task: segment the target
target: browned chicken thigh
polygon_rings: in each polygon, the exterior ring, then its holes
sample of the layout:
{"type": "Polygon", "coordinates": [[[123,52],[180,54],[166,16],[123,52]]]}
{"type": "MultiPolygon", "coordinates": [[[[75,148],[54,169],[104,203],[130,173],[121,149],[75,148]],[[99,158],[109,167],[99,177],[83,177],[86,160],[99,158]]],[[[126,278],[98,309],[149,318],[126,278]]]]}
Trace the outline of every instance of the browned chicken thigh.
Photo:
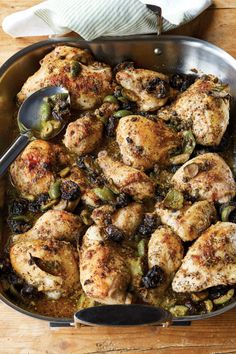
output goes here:
{"type": "Polygon", "coordinates": [[[219,155],[215,153],[207,153],[198,156],[190,160],[180,167],[174,175],[172,179],[172,183],[176,189],[188,193],[192,196],[202,200],[204,199],[210,201],[222,203],[227,202],[235,196],[236,187],[232,172],[229,167],[219,155]]]}
{"type": "Polygon", "coordinates": [[[79,156],[90,153],[97,147],[100,142],[102,137],[103,127],[102,122],[98,120],[95,116],[91,115],[87,115],[78,119],[75,121],[70,123],[67,127],[63,142],[70,152],[75,153],[75,154],[79,156]]]}
{"type": "Polygon", "coordinates": [[[154,111],[163,106],[167,101],[170,94],[169,91],[168,77],[164,74],[149,70],[140,68],[136,69],[131,65],[127,65],[121,64],[121,65],[116,74],[116,80],[122,87],[124,96],[133,101],[137,102],[138,106],[141,111],[154,111]]]}
{"type": "Polygon", "coordinates": [[[84,236],[82,246],[80,250],[80,277],[82,288],[87,296],[101,303],[108,304],[121,304],[130,302],[130,297],[127,291],[128,285],[130,281],[130,272],[126,264],[125,260],[120,251],[119,246],[114,243],[104,242],[104,238],[102,229],[94,225],[89,228],[84,236]]]}
{"type": "Polygon", "coordinates": [[[18,242],[11,247],[10,252],[10,258],[12,266],[16,273],[28,283],[44,293],[49,297],[53,299],[57,299],[62,296],[66,296],[67,294],[71,293],[80,287],[78,263],[78,255],[71,245],[63,241],[51,240],[44,240],[36,239],[22,242],[18,242]]]}
{"type": "Polygon", "coordinates": [[[229,122],[229,98],[230,98],[228,85],[221,84],[216,77],[209,75],[205,75],[199,79],[184,92],[180,94],[174,102],[168,107],[159,112],[159,117],[165,120],[169,120],[171,118],[174,120],[178,119],[185,124],[192,127],[192,130],[198,144],[207,145],[219,145],[220,142],[229,122]]]}
{"type": "Polygon", "coordinates": [[[73,241],[77,240],[83,231],[83,224],[78,216],[68,212],[64,210],[49,210],[42,215],[36,222],[35,224],[30,230],[23,234],[15,235],[14,238],[14,242],[19,241],[25,241],[33,239],[52,239],[69,241],[73,241]]]}
{"type": "Polygon", "coordinates": [[[100,104],[105,96],[112,92],[111,84],[112,78],[111,67],[105,64],[95,61],[89,53],[85,50],[74,47],[66,46],[58,46],[41,60],[41,68],[27,80],[18,94],[17,97],[20,102],[24,101],[29,95],[43,87],[56,85],[65,87],[70,92],[72,108],[84,110],[93,108],[100,104]]]}
{"type": "Polygon", "coordinates": [[[118,161],[116,161],[109,157],[106,151],[101,151],[98,155],[97,161],[103,172],[108,181],[110,180],[123,192],[142,200],[149,197],[153,197],[155,189],[152,180],[143,172],[128,166],[118,161]]]}
{"type": "Polygon", "coordinates": [[[226,222],[219,222],[212,226],[203,233],[189,249],[180,268],[173,279],[172,286],[174,291],[179,292],[196,292],[201,291],[207,288],[219,285],[231,285],[236,283],[236,226],[234,223],[226,222]]]}
{"type": "Polygon", "coordinates": [[[156,162],[167,163],[171,152],[177,147],[181,145],[181,141],[179,136],[169,128],[160,120],[155,122],[145,117],[137,115],[131,115],[120,119],[117,129],[117,134],[116,138],[120,148],[121,153],[124,163],[138,169],[145,169],[152,168],[156,162]]]}
{"type": "Polygon", "coordinates": [[[60,146],[41,140],[33,140],[17,158],[10,167],[10,174],[14,185],[21,195],[26,197],[30,195],[36,196],[42,193],[47,193],[51,184],[55,179],[56,171],[60,170],[68,163],[69,159],[60,146]]]}
{"type": "Polygon", "coordinates": [[[213,203],[206,200],[196,202],[191,205],[191,203],[186,203],[183,208],[179,210],[175,210],[167,208],[163,205],[163,202],[156,204],[156,212],[158,216],[160,216],[162,223],[167,225],[184,241],[191,241],[199,237],[202,232],[206,230],[209,226],[217,220],[217,215],[216,210],[213,203]]]}

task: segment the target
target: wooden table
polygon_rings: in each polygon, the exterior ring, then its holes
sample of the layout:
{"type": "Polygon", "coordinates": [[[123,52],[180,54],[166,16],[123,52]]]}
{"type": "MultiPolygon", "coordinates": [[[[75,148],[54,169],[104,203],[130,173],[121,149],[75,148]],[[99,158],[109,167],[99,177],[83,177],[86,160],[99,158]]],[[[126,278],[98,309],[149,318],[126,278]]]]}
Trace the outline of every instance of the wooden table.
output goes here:
{"type": "MultiPolygon", "coordinates": [[[[161,328],[157,327],[114,329],[84,327],[80,329],[68,329],[50,330],[47,323],[17,313],[3,304],[0,304],[0,354],[33,354],[90,353],[130,353],[152,353],[171,354],[186,353],[203,354],[236,353],[236,309],[212,319],[195,322],[189,327],[179,327],[161,328]]],[[[174,31],[171,33],[189,35],[207,40],[221,47],[236,58],[236,0],[215,0],[213,6],[193,22],[174,31]]],[[[0,65],[18,50],[44,38],[30,38],[12,39],[0,30],[0,65]]],[[[13,2],[9,0],[0,0],[0,21],[7,15],[16,11],[22,10],[39,2],[35,0],[17,0],[13,2]]]]}

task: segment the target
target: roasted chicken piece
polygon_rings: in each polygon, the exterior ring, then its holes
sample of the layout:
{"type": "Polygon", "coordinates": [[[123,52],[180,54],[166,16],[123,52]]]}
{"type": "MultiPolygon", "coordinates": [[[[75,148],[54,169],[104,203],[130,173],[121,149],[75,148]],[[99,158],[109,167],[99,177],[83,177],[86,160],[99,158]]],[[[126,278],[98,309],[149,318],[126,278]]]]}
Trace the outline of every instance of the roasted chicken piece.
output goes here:
{"type": "Polygon", "coordinates": [[[185,257],[181,266],[174,277],[172,284],[173,290],[177,292],[198,292],[210,287],[221,285],[231,285],[236,283],[236,224],[228,222],[219,222],[207,229],[195,242],[189,249],[185,257]]]}
{"type": "Polygon", "coordinates": [[[165,207],[162,202],[156,204],[156,211],[157,215],[161,218],[161,222],[167,225],[184,241],[191,241],[199,237],[203,231],[204,231],[213,223],[217,220],[216,210],[213,203],[206,200],[202,201],[199,201],[192,204],[187,202],[181,210],[176,210],[170,209],[165,207]]]}
{"type": "Polygon", "coordinates": [[[55,181],[56,172],[64,167],[68,163],[69,159],[60,146],[41,140],[33,140],[17,158],[10,167],[10,173],[12,181],[17,190],[21,193],[21,195],[26,197],[30,195],[36,196],[42,193],[47,193],[52,182],[55,181]]]}
{"type": "Polygon", "coordinates": [[[14,236],[14,241],[26,241],[34,239],[52,239],[69,241],[73,241],[77,240],[84,230],[82,221],[78,216],[63,210],[49,210],[42,215],[36,222],[35,224],[30,230],[23,234],[19,234],[14,236]]]}
{"type": "Polygon", "coordinates": [[[138,227],[142,220],[143,212],[143,208],[141,204],[133,202],[126,206],[117,210],[113,207],[109,205],[105,205],[95,209],[94,210],[91,215],[91,217],[98,226],[102,227],[112,223],[121,230],[129,237],[133,236],[138,227]]]}
{"type": "Polygon", "coordinates": [[[148,263],[149,269],[156,265],[162,269],[165,273],[167,286],[169,282],[173,278],[177,270],[180,266],[183,258],[183,252],[184,252],[181,240],[168,226],[161,226],[152,234],[148,244],[148,263]]]}
{"type": "Polygon", "coordinates": [[[95,116],[90,114],[78,119],[75,121],[70,123],[67,127],[63,142],[70,152],[74,153],[79,156],[90,153],[97,147],[100,142],[102,137],[103,127],[103,123],[99,120],[95,116]]]}
{"type": "Polygon", "coordinates": [[[145,169],[152,168],[157,163],[165,163],[168,161],[169,155],[175,148],[181,145],[180,139],[177,133],[175,133],[160,120],[154,121],[139,115],[130,115],[132,116],[127,116],[120,119],[117,129],[117,134],[116,139],[118,143],[124,163],[138,169],[145,169]]]}
{"type": "Polygon", "coordinates": [[[118,66],[118,71],[116,74],[116,81],[121,85],[123,89],[122,91],[124,96],[128,98],[129,100],[137,102],[138,106],[141,111],[154,111],[165,105],[167,101],[170,94],[169,91],[168,77],[164,74],[149,70],[143,69],[135,69],[132,64],[128,63],[123,63],[118,66]]]}
{"type": "Polygon", "coordinates": [[[108,181],[112,181],[121,191],[135,197],[140,200],[150,197],[154,195],[155,188],[153,183],[151,179],[143,172],[136,169],[128,166],[118,161],[116,161],[109,157],[106,151],[101,151],[98,155],[97,161],[103,172],[108,181]]]}
{"type": "Polygon", "coordinates": [[[91,55],[86,51],[75,47],[65,46],[58,46],[43,58],[40,63],[41,67],[36,73],[29,77],[18,94],[17,97],[19,102],[23,102],[29,95],[43,87],[52,86],[63,86],[70,92],[72,108],[84,110],[92,109],[102,102],[103,98],[107,95],[112,92],[111,84],[112,78],[111,68],[106,64],[94,61],[91,55]]]}
{"type": "Polygon", "coordinates": [[[116,245],[115,243],[104,242],[104,240],[102,228],[94,225],[89,228],[84,236],[82,246],[80,250],[80,277],[82,288],[87,296],[101,303],[108,304],[115,304],[130,303],[130,296],[127,291],[128,285],[130,281],[130,272],[126,264],[126,262],[120,251],[120,245],[116,245]]]}
{"type": "Polygon", "coordinates": [[[49,297],[55,299],[73,292],[80,287],[79,278],[78,259],[78,255],[77,253],[70,244],[63,241],[53,240],[44,240],[36,239],[27,241],[15,243],[10,250],[10,260],[14,270],[25,282],[43,292],[49,297]]]}
{"type": "Polygon", "coordinates": [[[217,153],[207,153],[198,156],[190,160],[180,167],[174,175],[172,179],[172,182],[175,188],[201,200],[205,200],[222,203],[228,202],[228,201],[235,196],[235,182],[231,170],[222,158],[217,153]]]}
{"type": "Polygon", "coordinates": [[[230,98],[228,85],[222,85],[217,78],[211,75],[204,75],[188,88],[185,92],[181,93],[178,97],[169,107],[165,108],[159,113],[159,117],[166,120],[172,119],[177,120],[187,125],[192,127],[192,130],[198,144],[207,145],[219,145],[220,142],[229,122],[229,98],[230,98]]]}

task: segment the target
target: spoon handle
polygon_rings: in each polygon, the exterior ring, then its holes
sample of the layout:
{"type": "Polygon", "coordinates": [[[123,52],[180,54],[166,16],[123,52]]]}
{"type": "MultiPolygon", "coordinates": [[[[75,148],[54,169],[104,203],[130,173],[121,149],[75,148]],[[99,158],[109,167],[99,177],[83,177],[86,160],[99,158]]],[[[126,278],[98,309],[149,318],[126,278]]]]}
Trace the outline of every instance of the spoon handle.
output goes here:
{"type": "Polygon", "coordinates": [[[8,149],[0,158],[0,177],[2,177],[6,172],[9,166],[16,158],[20,153],[27,145],[29,141],[29,137],[27,133],[19,136],[17,138],[8,149]]]}

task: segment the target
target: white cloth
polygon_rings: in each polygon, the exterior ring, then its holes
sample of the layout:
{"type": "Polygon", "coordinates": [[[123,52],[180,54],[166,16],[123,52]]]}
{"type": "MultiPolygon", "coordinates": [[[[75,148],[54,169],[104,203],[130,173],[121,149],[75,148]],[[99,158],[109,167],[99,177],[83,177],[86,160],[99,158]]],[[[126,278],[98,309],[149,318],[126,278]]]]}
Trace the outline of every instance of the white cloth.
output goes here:
{"type": "Polygon", "coordinates": [[[212,0],[105,0],[49,0],[41,3],[26,10],[14,13],[8,16],[3,20],[2,27],[5,32],[14,37],[49,35],[57,34],[62,35],[72,31],[76,32],[86,40],[92,40],[101,36],[118,36],[149,33],[155,33],[156,29],[156,17],[153,12],[146,7],[145,4],[156,5],[162,7],[163,22],[162,31],[166,31],[190,21],[211,5],[212,0]]]}

